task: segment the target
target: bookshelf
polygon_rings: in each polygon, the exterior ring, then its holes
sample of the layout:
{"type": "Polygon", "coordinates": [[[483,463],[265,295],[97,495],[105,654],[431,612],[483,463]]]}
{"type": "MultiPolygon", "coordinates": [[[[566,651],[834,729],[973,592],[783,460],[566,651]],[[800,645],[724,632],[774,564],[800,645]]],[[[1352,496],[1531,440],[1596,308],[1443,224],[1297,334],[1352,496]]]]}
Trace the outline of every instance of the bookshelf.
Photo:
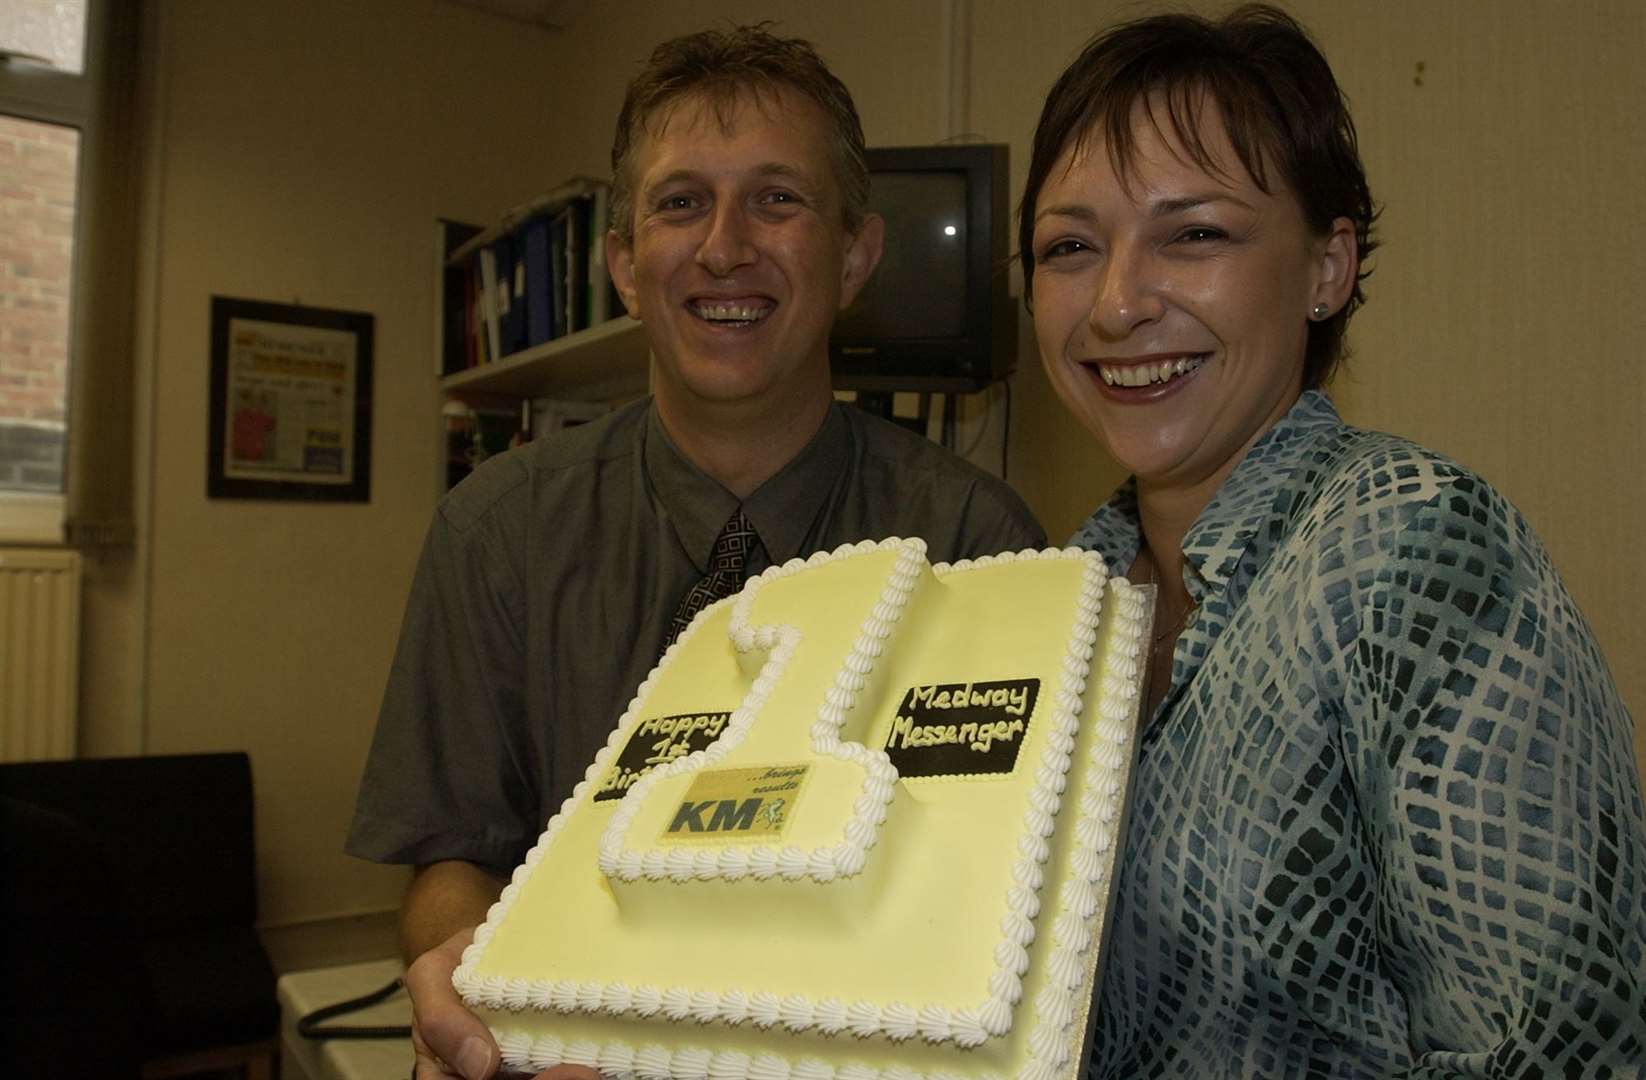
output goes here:
{"type": "Polygon", "coordinates": [[[616,401],[644,394],[649,386],[649,354],[642,323],[623,315],[609,321],[538,345],[491,362],[442,377],[441,388],[450,396],[462,398],[548,398],[583,401],[616,401]]]}
{"type": "Polygon", "coordinates": [[[437,365],[443,391],[456,398],[553,398],[584,401],[615,400],[644,393],[648,382],[648,355],[639,324],[628,318],[608,279],[603,246],[608,220],[609,184],[586,177],[575,177],[507,212],[489,228],[441,221],[440,324],[437,365]]]}
{"type": "Polygon", "coordinates": [[[489,228],[448,221],[439,222],[438,302],[435,320],[435,367],[442,393],[446,448],[443,487],[451,487],[477,463],[513,444],[529,416],[548,423],[540,431],[593,416],[604,406],[643,395],[650,385],[650,356],[642,324],[628,317],[607,279],[604,256],[608,188],[602,181],[577,177],[508,212],[489,228]]]}

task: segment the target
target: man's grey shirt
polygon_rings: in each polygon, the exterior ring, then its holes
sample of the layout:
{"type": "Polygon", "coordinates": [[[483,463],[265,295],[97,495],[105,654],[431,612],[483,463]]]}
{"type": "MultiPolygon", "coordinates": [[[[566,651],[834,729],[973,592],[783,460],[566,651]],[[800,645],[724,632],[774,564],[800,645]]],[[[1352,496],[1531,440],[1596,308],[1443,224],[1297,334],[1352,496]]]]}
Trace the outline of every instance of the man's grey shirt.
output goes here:
{"type": "MultiPolygon", "coordinates": [[[[646,401],[489,461],[444,498],[436,514],[419,561],[348,841],[349,853],[379,861],[419,864],[459,858],[505,874],[517,864],[586,769],[660,653],[678,600],[705,571],[714,540],[740,501],[683,457],[646,401]]],[[[1019,497],[1004,483],[896,425],[836,403],[816,436],[795,459],[740,504],[761,537],[747,572],[862,539],[921,536],[934,563],[1045,545],[1044,533],[1019,497]]]]}

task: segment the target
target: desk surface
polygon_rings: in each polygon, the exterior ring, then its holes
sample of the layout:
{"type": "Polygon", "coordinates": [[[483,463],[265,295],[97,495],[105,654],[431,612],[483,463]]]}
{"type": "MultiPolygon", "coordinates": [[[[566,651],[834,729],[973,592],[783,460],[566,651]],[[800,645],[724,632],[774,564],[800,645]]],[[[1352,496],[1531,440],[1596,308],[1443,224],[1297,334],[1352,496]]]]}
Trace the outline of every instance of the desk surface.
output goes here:
{"type": "MultiPolygon", "coordinates": [[[[311,1040],[296,1033],[297,1020],[313,1010],[378,990],[400,975],[403,967],[398,960],[383,960],[289,973],[278,980],[278,996],[281,1008],[281,1063],[283,1080],[406,1080],[412,1069],[412,1050],[408,1039],[345,1039],[311,1040]]],[[[381,1003],[327,1022],[355,1026],[405,1026],[411,1022],[411,1002],[403,989],[381,1003]]]]}

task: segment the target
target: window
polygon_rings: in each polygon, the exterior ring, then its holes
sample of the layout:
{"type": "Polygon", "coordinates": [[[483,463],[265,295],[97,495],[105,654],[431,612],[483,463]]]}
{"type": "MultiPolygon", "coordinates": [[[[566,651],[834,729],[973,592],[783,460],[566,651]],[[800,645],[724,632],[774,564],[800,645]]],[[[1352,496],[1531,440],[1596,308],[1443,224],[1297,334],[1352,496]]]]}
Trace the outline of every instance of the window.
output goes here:
{"type": "Polygon", "coordinates": [[[6,7],[0,9],[0,47],[14,57],[45,65],[59,72],[71,75],[83,74],[86,6],[85,0],[8,0],[6,7]]]}
{"type": "Polygon", "coordinates": [[[67,387],[77,162],[80,134],[74,128],[0,115],[0,168],[8,178],[0,189],[0,490],[61,496],[67,425],[67,387]]]}
{"type": "Polygon", "coordinates": [[[82,206],[90,143],[97,126],[95,82],[98,74],[95,52],[88,49],[88,29],[102,7],[100,0],[8,0],[0,6],[0,540],[61,540],[71,407],[70,390],[80,292],[77,268],[85,262],[82,206]]]}

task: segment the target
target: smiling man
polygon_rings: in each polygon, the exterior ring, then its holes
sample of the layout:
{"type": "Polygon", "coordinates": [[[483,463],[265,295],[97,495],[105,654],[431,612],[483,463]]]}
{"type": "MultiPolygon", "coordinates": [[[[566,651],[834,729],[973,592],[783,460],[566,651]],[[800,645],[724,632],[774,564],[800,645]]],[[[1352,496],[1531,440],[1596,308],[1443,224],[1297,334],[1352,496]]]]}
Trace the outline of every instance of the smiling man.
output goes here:
{"type": "Polygon", "coordinates": [[[937,562],[1044,545],[1044,533],[1010,488],[915,435],[832,400],[827,343],[834,317],[866,283],[880,256],[883,223],[868,211],[862,130],[849,94],[807,43],[740,28],[692,35],[662,44],[627,90],[612,149],[614,230],[607,239],[608,267],[631,315],[644,322],[655,361],[653,397],[488,462],[441,502],[418,567],[348,843],[351,854],[418,867],[402,908],[402,940],[416,1015],[417,1077],[491,1076],[500,1059],[487,1030],[462,1008],[449,983],[460,953],[510,873],[578,780],[646,673],[691,614],[768,566],[861,539],[919,535],[937,562]]]}
{"type": "Polygon", "coordinates": [[[630,313],[645,322],[658,363],[654,394],[662,426],[682,452],[738,495],[746,495],[794,457],[816,434],[833,404],[826,346],[835,316],[862,288],[880,258],[883,222],[865,210],[866,179],[841,173],[862,162],[860,148],[831,148],[830,119],[824,108],[799,88],[729,85],[709,86],[655,107],[631,139],[616,148],[618,228],[607,238],[608,266],[630,313]]]}

